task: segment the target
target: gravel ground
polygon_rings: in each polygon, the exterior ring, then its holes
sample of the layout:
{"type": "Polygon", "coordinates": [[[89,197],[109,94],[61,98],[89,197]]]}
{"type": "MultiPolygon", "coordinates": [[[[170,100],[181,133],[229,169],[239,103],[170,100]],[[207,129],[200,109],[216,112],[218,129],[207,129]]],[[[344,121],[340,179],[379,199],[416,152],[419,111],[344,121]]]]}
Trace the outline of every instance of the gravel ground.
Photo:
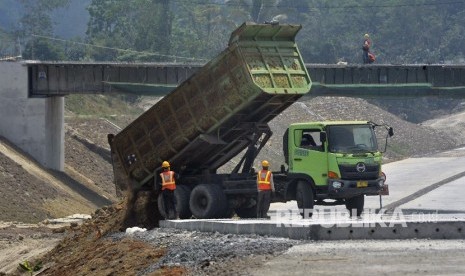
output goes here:
{"type": "Polygon", "coordinates": [[[284,252],[291,247],[303,242],[281,238],[264,237],[256,235],[235,235],[231,234],[225,235],[218,233],[209,233],[193,231],[186,231],[174,229],[162,229],[159,228],[144,232],[137,232],[133,234],[119,233],[109,236],[117,241],[128,236],[128,235],[158,247],[166,247],[167,251],[163,257],[156,263],[144,270],[141,274],[149,274],[162,268],[167,267],[185,267],[189,274],[196,275],[247,275],[251,273],[252,268],[261,266],[265,260],[266,261],[284,252]]]}

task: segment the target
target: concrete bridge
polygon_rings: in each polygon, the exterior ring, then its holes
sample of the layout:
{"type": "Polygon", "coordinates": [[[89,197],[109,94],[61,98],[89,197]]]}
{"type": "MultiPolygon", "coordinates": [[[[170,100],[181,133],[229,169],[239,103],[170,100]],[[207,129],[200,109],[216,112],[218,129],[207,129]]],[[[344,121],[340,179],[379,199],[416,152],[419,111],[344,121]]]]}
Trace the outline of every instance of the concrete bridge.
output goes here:
{"type": "MultiPolygon", "coordinates": [[[[2,85],[0,89],[0,135],[18,146],[46,167],[62,171],[64,167],[64,96],[71,94],[102,94],[118,92],[163,96],[168,93],[202,66],[201,64],[107,63],[43,62],[0,62],[0,76],[2,85]]],[[[313,83],[309,96],[388,97],[409,97],[428,96],[465,98],[465,65],[349,65],[306,64],[313,83]]]]}

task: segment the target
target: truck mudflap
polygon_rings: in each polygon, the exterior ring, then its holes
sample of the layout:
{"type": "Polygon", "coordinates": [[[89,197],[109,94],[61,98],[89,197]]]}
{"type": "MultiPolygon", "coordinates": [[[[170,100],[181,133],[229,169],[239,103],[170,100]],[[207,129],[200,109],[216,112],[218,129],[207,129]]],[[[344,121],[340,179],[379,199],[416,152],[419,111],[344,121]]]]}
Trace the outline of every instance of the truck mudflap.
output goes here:
{"type": "Polygon", "coordinates": [[[328,194],[330,198],[338,199],[341,198],[348,198],[363,194],[366,195],[379,195],[385,185],[384,183],[384,179],[380,178],[375,180],[352,180],[330,179],[328,181],[328,194]]]}

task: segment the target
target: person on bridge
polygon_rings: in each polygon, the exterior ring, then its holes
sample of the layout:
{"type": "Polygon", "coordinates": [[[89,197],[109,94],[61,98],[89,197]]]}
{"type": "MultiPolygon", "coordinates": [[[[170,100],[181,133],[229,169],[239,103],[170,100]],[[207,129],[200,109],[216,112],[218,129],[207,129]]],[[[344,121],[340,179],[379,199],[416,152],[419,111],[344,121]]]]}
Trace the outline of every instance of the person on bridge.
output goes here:
{"type": "Polygon", "coordinates": [[[364,40],[362,48],[363,52],[363,62],[364,64],[368,64],[371,63],[369,58],[370,48],[372,43],[370,38],[369,34],[365,34],[364,36],[364,40]]]}
{"type": "Polygon", "coordinates": [[[271,201],[272,192],[274,193],[275,189],[274,186],[273,175],[271,171],[269,171],[269,162],[265,160],[262,163],[262,170],[258,172],[257,177],[258,198],[257,203],[257,218],[271,218],[267,214],[271,201]]]}
{"type": "Polygon", "coordinates": [[[175,172],[170,170],[170,165],[168,161],[162,161],[162,173],[160,173],[161,181],[161,190],[165,208],[166,219],[176,219],[177,215],[176,212],[174,192],[176,188],[175,180],[176,176],[175,172]]]}

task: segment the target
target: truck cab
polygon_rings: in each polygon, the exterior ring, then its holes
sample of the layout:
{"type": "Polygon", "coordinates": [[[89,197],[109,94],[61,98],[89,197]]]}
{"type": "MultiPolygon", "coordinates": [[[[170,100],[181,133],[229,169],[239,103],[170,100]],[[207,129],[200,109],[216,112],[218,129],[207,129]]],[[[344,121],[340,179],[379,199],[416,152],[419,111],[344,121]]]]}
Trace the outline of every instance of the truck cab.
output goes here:
{"type": "MultiPolygon", "coordinates": [[[[295,196],[299,209],[312,209],[314,202],[327,205],[331,205],[326,199],[334,200],[332,205],[343,204],[350,210],[355,209],[358,217],[363,209],[365,195],[379,195],[385,184],[385,176],[381,169],[382,153],[378,148],[377,138],[374,130],[377,124],[367,121],[329,121],[321,122],[296,123],[289,126],[283,138],[283,149],[287,166],[286,175],[286,198],[295,196]]],[[[387,128],[392,137],[392,128],[387,128]]]]}

